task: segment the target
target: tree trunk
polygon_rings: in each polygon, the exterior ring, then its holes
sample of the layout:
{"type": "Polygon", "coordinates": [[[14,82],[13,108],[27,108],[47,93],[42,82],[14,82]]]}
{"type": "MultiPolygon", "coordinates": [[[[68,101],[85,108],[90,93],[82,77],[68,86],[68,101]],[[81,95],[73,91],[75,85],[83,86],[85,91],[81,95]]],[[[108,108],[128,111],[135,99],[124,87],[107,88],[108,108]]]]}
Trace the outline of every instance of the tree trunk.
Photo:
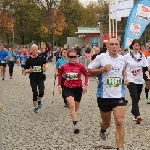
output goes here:
{"type": "Polygon", "coordinates": [[[22,43],[21,41],[22,45],[24,45],[24,40],[25,38],[23,34],[21,37],[22,43]]]}
{"type": "Polygon", "coordinates": [[[52,50],[54,50],[54,34],[52,33],[50,33],[50,42],[52,50]]]}
{"type": "Polygon", "coordinates": [[[9,45],[9,37],[7,32],[6,35],[7,45],[9,45]]]}

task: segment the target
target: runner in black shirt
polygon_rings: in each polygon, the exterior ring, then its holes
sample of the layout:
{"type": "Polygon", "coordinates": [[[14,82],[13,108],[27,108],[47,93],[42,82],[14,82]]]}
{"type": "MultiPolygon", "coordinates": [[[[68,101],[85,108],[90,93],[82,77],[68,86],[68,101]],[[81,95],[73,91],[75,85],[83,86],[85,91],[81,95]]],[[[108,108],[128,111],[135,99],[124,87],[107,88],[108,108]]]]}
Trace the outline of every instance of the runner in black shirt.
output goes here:
{"type": "Polygon", "coordinates": [[[33,95],[33,102],[34,108],[33,110],[36,114],[39,107],[39,110],[42,106],[41,99],[43,97],[44,93],[44,82],[46,78],[45,74],[43,73],[45,72],[47,68],[46,66],[46,62],[43,56],[38,56],[38,46],[34,44],[31,46],[31,50],[32,54],[26,61],[25,66],[25,71],[26,73],[30,73],[29,77],[30,79],[30,84],[32,89],[33,95]],[[38,90],[37,92],[37,88],[38,86],[38,90]]]}

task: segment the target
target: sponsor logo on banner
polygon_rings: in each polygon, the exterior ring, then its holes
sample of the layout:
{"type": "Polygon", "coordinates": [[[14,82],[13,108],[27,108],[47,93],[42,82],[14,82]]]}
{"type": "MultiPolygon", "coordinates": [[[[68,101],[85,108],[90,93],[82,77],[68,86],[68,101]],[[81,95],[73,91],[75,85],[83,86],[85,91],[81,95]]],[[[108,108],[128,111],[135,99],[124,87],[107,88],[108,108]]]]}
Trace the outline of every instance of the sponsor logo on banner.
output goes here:
{"type": "Polygon", "coordinates": [[[131,23],[130,28],[130,33],[135,35],[139,35],[140,34],[141,26],[140,24],[131,23]]]}
{"type": "Polygon", "coordinates": [[[142,4],[138,4],[138,6],[136,14],[136,18],[141,19],[145,21],[149,21],[150,19],[150,7],[146,6],[142,4]]]}
{"type": "Polygon", "coordinates": [[[127,45],[130,46],[133,40],[134,39],[128,38],[127,39],[127,45]]]}

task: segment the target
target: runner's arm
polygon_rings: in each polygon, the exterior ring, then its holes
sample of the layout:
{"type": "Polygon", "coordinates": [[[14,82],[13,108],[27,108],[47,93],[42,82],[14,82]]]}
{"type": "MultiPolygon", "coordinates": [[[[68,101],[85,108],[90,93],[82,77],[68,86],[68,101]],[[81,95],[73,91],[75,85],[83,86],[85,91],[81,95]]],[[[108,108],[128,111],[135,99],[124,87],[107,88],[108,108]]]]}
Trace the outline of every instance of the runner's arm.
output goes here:
{"type": "Polygon", "coordinates": [[[64,72],[64,67],[62,66],[58,73],[58,87],[61,87],[61,82],[62,76],[64,72]]]}

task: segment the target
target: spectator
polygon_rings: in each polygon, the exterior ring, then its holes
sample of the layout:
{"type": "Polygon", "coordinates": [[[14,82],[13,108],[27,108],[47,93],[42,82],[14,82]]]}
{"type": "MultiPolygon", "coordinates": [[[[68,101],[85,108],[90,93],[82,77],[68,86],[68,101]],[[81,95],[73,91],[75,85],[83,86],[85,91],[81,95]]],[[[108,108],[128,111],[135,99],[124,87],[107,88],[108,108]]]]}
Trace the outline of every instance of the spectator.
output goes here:
{"type": "Polygon", "coordinates": [[[80,57],[81,53],[81,47],[80,49],[79,45],[75,45],[75,48],[74,48],[77,53],[77,56],[80,57]]]}

